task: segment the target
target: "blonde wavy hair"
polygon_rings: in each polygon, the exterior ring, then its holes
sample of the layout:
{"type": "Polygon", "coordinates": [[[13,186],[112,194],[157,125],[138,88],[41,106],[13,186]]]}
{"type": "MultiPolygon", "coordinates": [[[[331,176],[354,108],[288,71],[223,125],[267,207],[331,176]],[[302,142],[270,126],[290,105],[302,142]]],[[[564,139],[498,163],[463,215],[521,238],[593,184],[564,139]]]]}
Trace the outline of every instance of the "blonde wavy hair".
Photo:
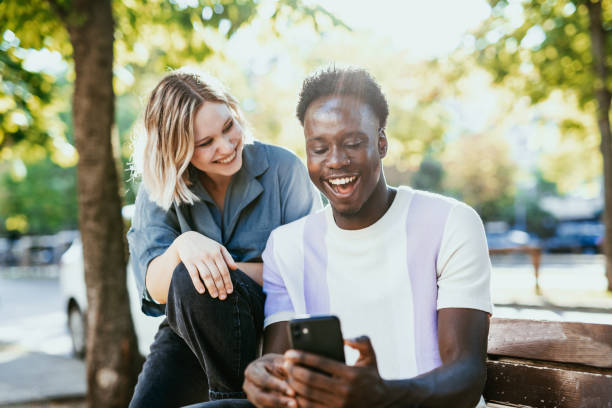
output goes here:
{"type": "Polygon", "coordinates": [[[162,79],[152,92],[148,100],[144,115],[144,129],[134,142],[133,168],[135,175],[142,175],[142,180],[151,200],[166,210],[173,204],[192,204],[200,199],[189,189],[191,182],[188,169],[194,152],[194,124],[197,111],[206,101],[226,104],[242,128],[246,144],[251,141],[249,128],[237,101],[217,79],[202,73],[182,71],[174,71],[162,79]]]}

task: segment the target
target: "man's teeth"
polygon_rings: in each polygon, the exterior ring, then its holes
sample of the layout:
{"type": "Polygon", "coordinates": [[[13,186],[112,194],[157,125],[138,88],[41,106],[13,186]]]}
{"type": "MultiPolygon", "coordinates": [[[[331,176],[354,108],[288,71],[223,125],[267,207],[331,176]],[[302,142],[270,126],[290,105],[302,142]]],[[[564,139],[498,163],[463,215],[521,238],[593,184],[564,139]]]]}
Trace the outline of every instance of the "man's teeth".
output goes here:
{"type": "Polygon", "coordinates": [[[217,162],[222,164],[226,164],[232,161],[234,158],[236,154],[236,151],[234,151],[231,155],[231,156],[223,160],[218,160],[217,162]]]}
{"type": "Polygon", "coordinates": [[[342,185],[350,183],[356,180],[357,177],[355,176],[351,176],[353,177],[349,177],[330,179],[328,180],[330,184],[335,185],[342,185]]]}

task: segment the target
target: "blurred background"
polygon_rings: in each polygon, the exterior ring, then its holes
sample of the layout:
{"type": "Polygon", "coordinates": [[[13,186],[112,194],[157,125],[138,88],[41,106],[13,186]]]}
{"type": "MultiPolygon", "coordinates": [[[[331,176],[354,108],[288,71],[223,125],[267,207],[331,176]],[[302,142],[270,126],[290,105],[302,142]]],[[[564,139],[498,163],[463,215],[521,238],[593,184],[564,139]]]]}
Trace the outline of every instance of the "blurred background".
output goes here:
{"type": "MultiPolygon", "coordinates": [[[[280,0],[135,0],[110,2],[115,18],[113,80],[115,112],[111,138],[126,226],[140,181],[131,175],[132,139],[138,133],[145,101],[153,86],[171,69],[187,66],[207,71],[223,80],[241,103],[257,139],[288,147],[304,158],[303,132],[294,114],[302,79],[316,68],[330,64],[362,66],[374,75],[386,94],[391,110],[387,130],[390,146],[384,169],[389,184],[410,186],[457,197],[475,208],[485,223],[493,265],[492,289],[497,315],[609,323],[612,298],[605,270],[605,188],[602,152],[602,117],[608,118],[610,80],[600,68],[612,64],[612,5],[610,1],[528,0],[432,0],[428,1],[280,0]],[[607,109],[597,96],[608,93],[607,109]],[[594,2],[599,5],[599,21],[592,12],[594,2]],[[603,47],[597,47],[598,33],[604,37],[603,47]]],[[[53,14],[67,2],[37,0],[24,5],[17,1],[1,1],[0,76],[0,386],[0,406],[46,406],[50,404],[84,404],[86,376],[82,360],[86,339],[86,301],[77,204],[77,164],[80,156],[75,146],[72,103],[76,73],[71,38],[53,14]],[[62,371],[32,371],[31,361],[47,361],[39,366],[62,371]]],[[[146,354],[156,322],[142,316],[132,298],[132,313],[142,355],[146,354]]]]}

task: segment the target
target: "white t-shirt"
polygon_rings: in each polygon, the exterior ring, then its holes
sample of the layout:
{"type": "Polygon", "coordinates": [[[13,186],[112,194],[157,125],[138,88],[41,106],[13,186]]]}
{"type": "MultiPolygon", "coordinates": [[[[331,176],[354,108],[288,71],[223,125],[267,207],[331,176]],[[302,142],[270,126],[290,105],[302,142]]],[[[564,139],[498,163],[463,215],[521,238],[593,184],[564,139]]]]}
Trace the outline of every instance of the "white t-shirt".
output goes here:
{"type": "MultiPolygon", "coordinates": [[[[368,334],[376,352],[380,375],[387,379],[410,378],[436,368],[441,364],[437,339],[437,310],[444,308],[471,308],[491,313],[490,286],[490,263],[482,221],[473,209],[457,200],[400,186],[391,207],[376,223],[361,230],[342,230],[336,224],[330,207],[278,228],[272,232],[262,256],[264,262],[265,326],[303,314],[334,314],[340,318],[343,335],[346,339],[368,334]]],[[[355,360],[357,355],[347,355],[347,360],[355,360]]]]}

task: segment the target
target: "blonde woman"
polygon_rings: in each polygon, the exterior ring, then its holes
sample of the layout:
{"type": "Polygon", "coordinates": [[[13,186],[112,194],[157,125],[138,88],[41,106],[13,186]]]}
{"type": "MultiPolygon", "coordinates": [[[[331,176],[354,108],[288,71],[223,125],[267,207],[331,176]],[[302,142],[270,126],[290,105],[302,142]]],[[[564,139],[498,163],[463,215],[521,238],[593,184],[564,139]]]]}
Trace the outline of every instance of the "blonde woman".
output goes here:
{"type": "Polygon", "coordinates": [[[249,140],[247,125],[237,102],[215,79],[192,73],[174,72],[163,78],[150,95],[144,118],[146,140],[141,155],[142,184],[138,193],[132,227],[128,234],[133,269],[141,290],[143,312],[150,315],[166,314],[167,319],[161,324],[139,378],[130,407],[173,407],[213,399],[242,398],[243,371],[248,363],[256,358],[263,324],[262,262],[260,257],[272,229],[308,214],[320,207],[319,195],[309,181],[306,169],[296,156],[285,149],[249,140]]]}

